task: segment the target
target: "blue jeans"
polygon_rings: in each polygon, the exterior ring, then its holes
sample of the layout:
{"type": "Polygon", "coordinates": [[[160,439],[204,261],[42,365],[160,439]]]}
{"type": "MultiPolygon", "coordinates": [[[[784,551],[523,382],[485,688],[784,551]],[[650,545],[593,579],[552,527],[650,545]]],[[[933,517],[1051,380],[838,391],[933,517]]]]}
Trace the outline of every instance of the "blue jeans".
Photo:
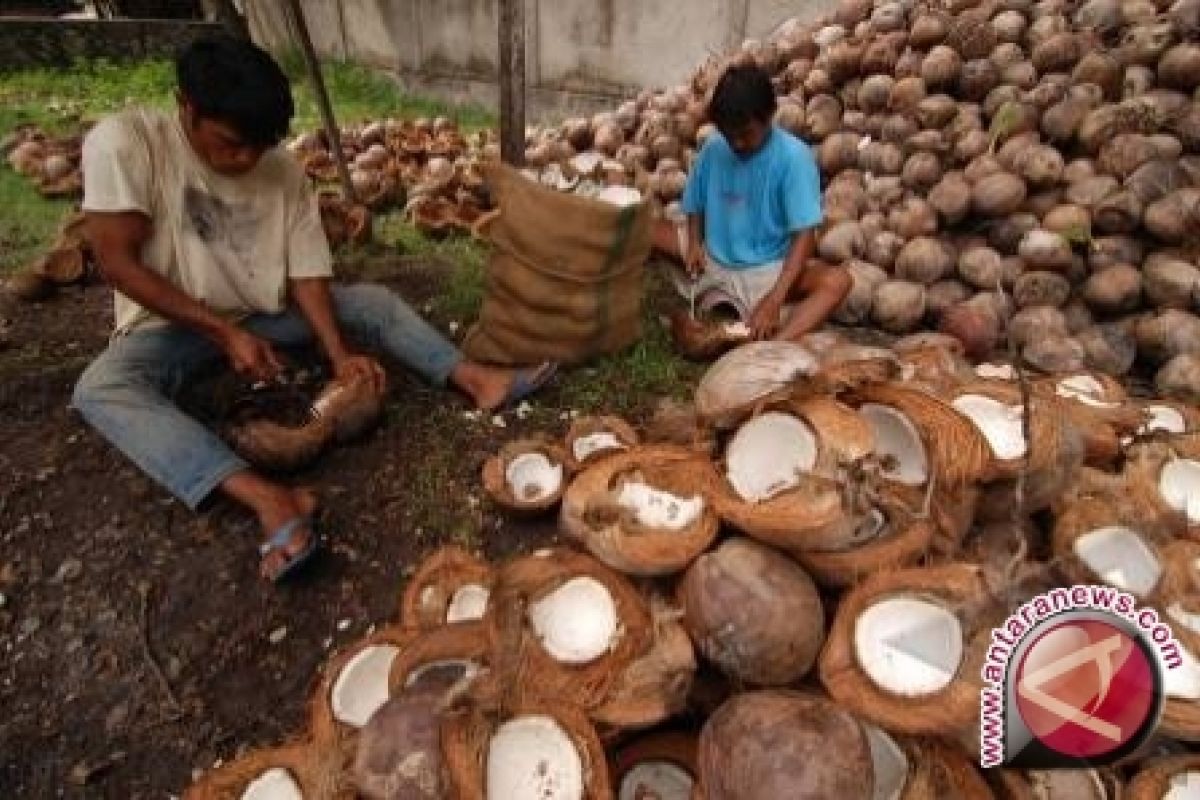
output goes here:
{"type": "MultiPolygon", "coordinates": [[[[180,325],[137,330],[113,340],[83,373],[75,388],[72,404],[110,443],[193,510],[228,477],[249,467],[216,434],[178,408],[172,400],[187,380],[201,369],[221,361],[225,354],[210,340],[180,325]]],[[[456,348],[391,291],[376,285],[331,286],[335,313],[343,331],[356,342],[373,351],[382,352],[408,366],[434,385],[443,385],[463,358],[456,348]]],[[[275,344],[286,347],[310,344],[315,337],[301,314],[290,310],[277,315],[255,314],[242,321],[242,328],[275,344]]]]}

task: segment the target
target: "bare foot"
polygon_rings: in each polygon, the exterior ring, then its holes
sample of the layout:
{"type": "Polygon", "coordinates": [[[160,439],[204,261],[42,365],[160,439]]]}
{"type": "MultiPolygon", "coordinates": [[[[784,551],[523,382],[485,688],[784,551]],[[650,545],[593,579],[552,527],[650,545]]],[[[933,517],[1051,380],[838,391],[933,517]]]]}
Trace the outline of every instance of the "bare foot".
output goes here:
{"type": "Polygon", "coordinates": [[[451,376],[451,381],[470,397],[478,409],[485,411],[492,411],[504,405],[518,381],[522,381],[531,386],[540,387],[554,372],[555,366],[549,363],[536,367],[524,369],[509,369],[489,367],[469,362],[461,362],[451,376]]]}

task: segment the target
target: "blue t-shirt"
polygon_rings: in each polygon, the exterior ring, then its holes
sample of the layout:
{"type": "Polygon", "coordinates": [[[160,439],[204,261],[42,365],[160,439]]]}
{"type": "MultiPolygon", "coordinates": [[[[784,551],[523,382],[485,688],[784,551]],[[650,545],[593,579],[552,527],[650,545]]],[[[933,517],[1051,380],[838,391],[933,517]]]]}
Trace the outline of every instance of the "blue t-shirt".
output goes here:
{"type": "Polygon", "coordinates": [[[820,176],[813,155],[806,144],[785,130],[773,125],[764,145],[748,159],[740,158],[717,131],[713,133],[699,152],[688,180],[682,202],[682,210],[688,214],[703,214],[706,245],[709,253],[718,263],[731,268],[750,268],[780,260],[785,256],[795,233],[818,226],[822,221],[820,176]]]}

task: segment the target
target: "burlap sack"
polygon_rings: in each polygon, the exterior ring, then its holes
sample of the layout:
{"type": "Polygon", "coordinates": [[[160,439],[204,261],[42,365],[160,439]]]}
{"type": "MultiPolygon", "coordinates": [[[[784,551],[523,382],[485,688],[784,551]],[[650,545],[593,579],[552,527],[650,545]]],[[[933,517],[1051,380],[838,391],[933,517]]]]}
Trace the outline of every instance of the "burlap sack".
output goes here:
{"type": "Polygon", "coordinates": [[[464,351],[473,360],[504,365],[528,365],[550,360],[569,364],[621,350],[636,341],[640,334],[643,267],[651,246],[651,215],[646,202],[626,208],[545,188],[503,164],[491,164],[484,173],[500,211],[484,220],[475,231],[492,246],[487,268],[487,290],[479,318],[465,338],[464,351]]]}

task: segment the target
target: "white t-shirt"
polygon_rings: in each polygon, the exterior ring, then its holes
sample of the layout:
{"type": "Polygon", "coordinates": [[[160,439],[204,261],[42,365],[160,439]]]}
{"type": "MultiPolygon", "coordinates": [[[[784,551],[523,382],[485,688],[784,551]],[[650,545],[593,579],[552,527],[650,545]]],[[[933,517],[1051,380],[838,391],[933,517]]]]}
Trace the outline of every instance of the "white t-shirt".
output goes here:
{"type": "MultiPolygon", "coordinates": [[[[281,147],[268,150],[250,173],[235,178],[214,173],[192,150],[176,113],[131,108],[102,121],[91,130],[83,144],[84,211],[104,212],[140,211],[149,217],[154,229],[142,252],[143,263],[189,295],[221,314],[236,319],[255,312],[278,313],[285,309],[288,278],[328,278],[333,274],[330,250],[322,227],[316,199],[298,162],[281,147]]],[[[118,292],[114,293],[116,334],[166,322],[118,292]]]]}

